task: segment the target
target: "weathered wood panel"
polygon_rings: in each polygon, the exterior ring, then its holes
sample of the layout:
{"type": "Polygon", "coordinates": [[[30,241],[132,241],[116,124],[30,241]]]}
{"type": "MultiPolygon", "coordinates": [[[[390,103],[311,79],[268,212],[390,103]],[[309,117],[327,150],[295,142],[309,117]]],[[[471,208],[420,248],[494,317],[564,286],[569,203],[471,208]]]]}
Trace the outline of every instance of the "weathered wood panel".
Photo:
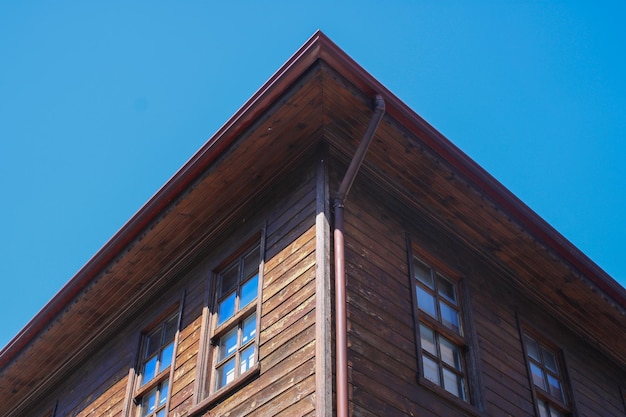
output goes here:
{"type": "Polygon", "coordinates": [[[126,380],[121,380],[94,400],[90,402],[89,406],[84,409],[75,416],[77,417],[89,417],[114,416],[122,413],[123,405],[125,399],[126,387],[126,380]]]}
{"type": "Polygon", "coordinates": [[[194,384],[196,380],[197,368],[197,358],[199,349],[202,319],[202,316],[198,316],[196,320],[181,331],[177,348],[174,373],[171,388],[170,410],[176,411],[187,400],[191,399],[194,389],[194,384]]]}

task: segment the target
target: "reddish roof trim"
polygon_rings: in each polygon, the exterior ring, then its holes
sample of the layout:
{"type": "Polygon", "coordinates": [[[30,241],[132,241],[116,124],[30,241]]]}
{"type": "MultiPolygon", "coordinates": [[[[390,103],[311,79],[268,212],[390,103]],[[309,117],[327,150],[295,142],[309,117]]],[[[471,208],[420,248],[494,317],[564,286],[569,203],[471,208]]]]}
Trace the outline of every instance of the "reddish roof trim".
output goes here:
{"type": "Polygon", "coordinates": [[[302,74],[318,59],[322,59],[367,95],[382,94],[387,104],[387,113],[414,133],[424,131],[428,135],[419,135],[430,147],[481,189],[536,236],[589,278],[595,284],[626,309],[626,290],[490,175],[368,73],[320,31],[317,31],[207,142],[76,274],[0,352],[0,370],[18,356],[21,350],[34,341],[38,334],[53,322],[57,315],[69,306],[74,298],[98,275],[161,214],[163,210],[183,192],[215,159],[243,131],[302,74]]]}
{"type": "Polygon", "coordinates": [[[52,323],[57,315],[69,306],[74,298],[83,290],[130,244],[136,239],[149,224],[156,220],[166,207],[180,195],[222,152],[242,132],[290,85],[313,63],[317,60],[320,47],[316,33],[204,144],[200,150],[193,155],[142,208],[77,272],[74,276],[34,317],[0,352],[0,371],[36,338],[39,333],[52,323]]]}

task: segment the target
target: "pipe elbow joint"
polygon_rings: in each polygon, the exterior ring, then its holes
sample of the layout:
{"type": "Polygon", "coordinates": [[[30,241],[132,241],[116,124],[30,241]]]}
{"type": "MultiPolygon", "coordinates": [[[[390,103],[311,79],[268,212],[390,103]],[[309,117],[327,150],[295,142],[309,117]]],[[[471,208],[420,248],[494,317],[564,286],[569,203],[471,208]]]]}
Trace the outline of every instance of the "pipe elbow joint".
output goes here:
{"type": "Polygon", "coordinates": [[[376,94],[375,99],[375,110],[381,111],[384,112],[385,110],[385,102],[381,94],[376,94]]]}

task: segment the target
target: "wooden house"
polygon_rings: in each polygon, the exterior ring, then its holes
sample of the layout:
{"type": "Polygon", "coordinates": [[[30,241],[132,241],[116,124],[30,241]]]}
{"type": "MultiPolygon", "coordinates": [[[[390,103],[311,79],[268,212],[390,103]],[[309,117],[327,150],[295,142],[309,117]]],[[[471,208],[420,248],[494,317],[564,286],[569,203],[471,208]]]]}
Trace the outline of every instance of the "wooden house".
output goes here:
{"type": "Polygon", "coordinates": [[[7,417],[114,416],[423,416],[624,416],[626,388],[626,290],[345,54],[319,31],[276,72],[250,99],[72,279],[0,353],[0,415],[7,417]]]}

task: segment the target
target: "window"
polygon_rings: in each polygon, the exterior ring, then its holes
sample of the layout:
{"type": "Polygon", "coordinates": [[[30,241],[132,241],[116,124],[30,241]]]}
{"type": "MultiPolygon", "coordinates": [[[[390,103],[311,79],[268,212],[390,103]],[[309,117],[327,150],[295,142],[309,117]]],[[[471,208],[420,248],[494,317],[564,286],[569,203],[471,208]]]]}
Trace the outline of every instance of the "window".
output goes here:
{"type": "Polygon", "coordinates": [[[459,282],[450,278],[417,257],[413,257],[412,268],[412,277],[416,308],[419,362],[421,367],[420,381],[426,380],[428,384],[433,384],[465,402],[470,402],[467,365],[465,356],[468,348],[464,327],[459,282]]]}
{"type": "Polygon", "coordinates": [[[565,377],[562,364],[562,360],[556,350],[548,346],[537,338],[523,333],[523,341],[526,354],[526,359],[529,375],[532,382],[534,394],[537,415],[540,417],[561,417],[568,416],[570,412],[568,397],[566,391],[565,377]]]}
{"type": "Polygon", "coordinates": [[[217,274],[215,297],[215,304],[211,339],[213,347],[211,388],[210,392],[214,393],[221,390],[256,369],[257,359],[257,330],[258,326],[257,309],[257,301],[259,282],[260,248],[258,245],[236,258],[217,274]]]}
{"type": "Polygon", "coordinates": [[[135,397],[135,402],[138,406],[139,410],[137,415],[141,417],[164,417],[167,412],[167,403],[169,391],[169,383],[170,371],[174,356],[175,337],[178,326],[178,313],[169,316],[143,335],[140,352],[139,372],[135,397]]]}

